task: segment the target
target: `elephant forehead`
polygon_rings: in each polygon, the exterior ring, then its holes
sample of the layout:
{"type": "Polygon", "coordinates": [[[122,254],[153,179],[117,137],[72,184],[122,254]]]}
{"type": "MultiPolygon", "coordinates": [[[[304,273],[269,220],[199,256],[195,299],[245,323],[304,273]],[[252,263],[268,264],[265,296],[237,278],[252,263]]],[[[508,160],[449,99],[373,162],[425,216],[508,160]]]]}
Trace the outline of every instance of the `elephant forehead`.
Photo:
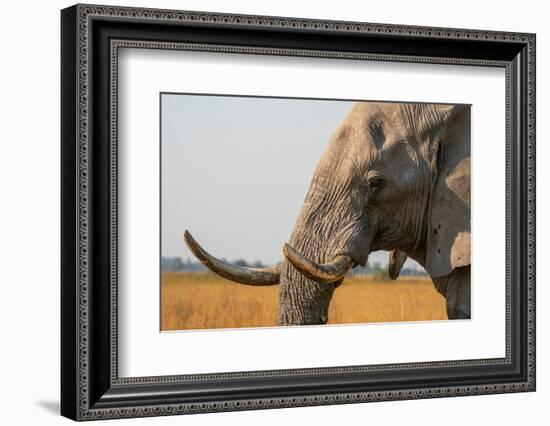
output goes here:
{"type": "Polygon", "coordinates": [[[372,134],[372,130],[374,129],[383,131],[386,136],[399,133],[403,133],[405,127],[400,110],[399,104],[391,103],[374,103],[360,102],[353,107],[344,121],[344,124],[354,128],[356,132],[364,134],[372,134]]]}
{"type": "Polygon", "coordinates": [[[365,118],[375,114],[381,114],[389,118],[399,113],[400,104],[396,103],[388,102],[357,102],[351,109],[348,116],[350,119],[354,117],[361,117],[365,118]]]}
{"type": "Polygon", "coordinates": [[[371,108],[371,104],[366,104],[366,107],[352,111],[335,131],[332,136],[324,156],[332,161],[344,161],[346,157],[350,157],[363,163],[377,160],[386,152],[406,139],[406,129],[396,109],[392,108],[390,113],[386,113],[379,108],[371,108]]]}
{"type": "Polygon", "coordinates": [[[343,179],[349,179],[355,176],[364,176],[374,168],[386,168],[399,169],[403,173],[412,168],[419,166],[420,156],[408,142],[407,134],[408,128],[403,119],[403,114],[398,103],[383,103],[359,102],[354,105],[344,120],[333,134],[318,164],[317,173],[331,175],[333,179],[339,176],[343,179]]]}

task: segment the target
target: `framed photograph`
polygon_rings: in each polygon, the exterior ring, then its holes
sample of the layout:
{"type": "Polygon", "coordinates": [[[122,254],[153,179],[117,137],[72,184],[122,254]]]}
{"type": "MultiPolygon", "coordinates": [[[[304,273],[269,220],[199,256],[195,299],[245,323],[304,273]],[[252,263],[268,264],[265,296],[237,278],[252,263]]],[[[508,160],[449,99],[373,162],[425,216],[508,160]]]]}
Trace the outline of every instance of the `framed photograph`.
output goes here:
{"type": "Polygon", "coordinates": [[[61,11],[62,87],[62,152],[61,413],[74,420],[133,417],[530,391],[535,391],[535,34],[531,34],[87,5],[76,5],[61,11]]]}

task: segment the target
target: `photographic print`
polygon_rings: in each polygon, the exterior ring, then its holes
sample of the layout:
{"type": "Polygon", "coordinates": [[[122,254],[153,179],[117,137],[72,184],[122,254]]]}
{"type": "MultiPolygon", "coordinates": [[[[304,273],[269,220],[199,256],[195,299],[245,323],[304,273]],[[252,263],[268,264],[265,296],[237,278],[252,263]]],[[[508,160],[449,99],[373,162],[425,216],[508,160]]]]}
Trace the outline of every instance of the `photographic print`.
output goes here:
{"type": "Polygon", "coordinates": [[[137,417],[524,392],[536,390],[535,301],[536,202],[535,198],[536,34],[526,33],[122,7],[77,4],[61,11],[61,414],[74,420],[137,417]]]}
{"type": "Polygon", "coordinates": [[[160,282],[162,331],[181,330],[470,319],[470,105],[414,103],[161,93],[161,261],[160,282]]]}

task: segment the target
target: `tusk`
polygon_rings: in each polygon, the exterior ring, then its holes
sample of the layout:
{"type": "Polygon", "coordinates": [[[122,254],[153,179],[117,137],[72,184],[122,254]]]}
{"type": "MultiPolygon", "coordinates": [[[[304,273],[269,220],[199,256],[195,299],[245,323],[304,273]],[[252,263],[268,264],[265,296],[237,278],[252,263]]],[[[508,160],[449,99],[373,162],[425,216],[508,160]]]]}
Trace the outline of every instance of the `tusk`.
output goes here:
{"type": "Polygon", "coordinates": [[[391,250],[389,257],[389,265],[388,269],[389,277],[393,280],[397,279],[405,262],[407,259],[407,255],[401,251],[395,250],[391,250]]]}
{"type": "Polygon", "coordinates": [[[200,246],[187,230],[184,232],[184,239],[191,252],[208,268],[220,276],[229,280],[246,285],[259,286],[264,286],[275,285],[279,283],[280,271],[281,264],[280,263],[272,267],[266,268],[248,268],[236,266],[220,260],[212,256],[200,246]]]}
{"type": "Polygon", "coordinates": [[[318,264],[307,259],[288,244],[285,244],[283,248],[283,252],[285,256],[295,268],[308,278],[326,284],[334,283],[339,280],[341,280],[354,265],[353,259],[347,255],[337,255],[330,263],[324,264],[318,264]]]}

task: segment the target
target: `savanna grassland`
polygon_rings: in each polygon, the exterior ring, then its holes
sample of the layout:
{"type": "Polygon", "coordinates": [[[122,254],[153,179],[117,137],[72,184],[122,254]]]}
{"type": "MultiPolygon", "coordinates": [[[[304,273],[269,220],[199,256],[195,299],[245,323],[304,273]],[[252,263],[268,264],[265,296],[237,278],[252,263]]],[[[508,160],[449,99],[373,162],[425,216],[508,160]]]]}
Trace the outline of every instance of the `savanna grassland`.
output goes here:
{"type": "MultiPolygon", "coordinates": [[[[278,286],[262,287],[250,287],[231,283],[209,272],[165,272],[162,276],[161,303],[161,330],[168,330],[276,326],[278,295],[278,286]]],[[[354,276],[346,279],[336,290],[329,309],[329,324],[435,320],[447,319],[444,298],[437,293],[429,279],[420,277],[400,278],[396,281],[384,281],[368,276],[354,276]]]]}

